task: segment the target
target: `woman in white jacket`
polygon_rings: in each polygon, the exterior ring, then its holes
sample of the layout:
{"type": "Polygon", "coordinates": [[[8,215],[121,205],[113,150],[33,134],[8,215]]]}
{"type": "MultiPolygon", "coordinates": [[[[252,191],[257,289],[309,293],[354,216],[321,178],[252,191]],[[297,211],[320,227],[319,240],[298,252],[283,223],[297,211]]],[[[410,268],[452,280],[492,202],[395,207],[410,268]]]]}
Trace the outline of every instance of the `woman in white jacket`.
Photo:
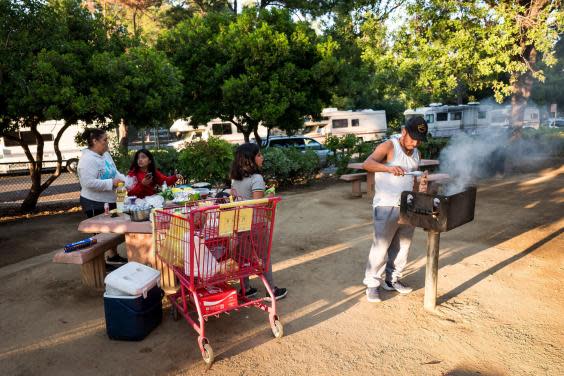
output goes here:
{"type": "MultiPolygon", "coordinates": [[[[111,209],[116,208],[116,199],[114,188],[118,186],[118,183],[125,181],[125,176],[118,171],[114,162],[108,151],[108,136],[104,130],[93,128],[87,128],[82,136],[89,146],[83,150],[78,165],[78,175],[81,187],[80,198],[80,203],[83,211],[89,218],[104,213],[104,204],[108,203],[111,209]]],[[[106,262],[109,264],[121,264],[127,262],[127,260],[118,255],[116,250],[111,250],[106,262]]]]}

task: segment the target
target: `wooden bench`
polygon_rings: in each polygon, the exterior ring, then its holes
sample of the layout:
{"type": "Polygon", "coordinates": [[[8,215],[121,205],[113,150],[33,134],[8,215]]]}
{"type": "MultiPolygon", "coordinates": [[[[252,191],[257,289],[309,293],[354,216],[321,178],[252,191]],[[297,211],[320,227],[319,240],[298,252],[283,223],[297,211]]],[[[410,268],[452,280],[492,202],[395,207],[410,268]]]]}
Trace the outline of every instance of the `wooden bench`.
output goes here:
{"type": "Polygon", "coordinates": [[[90,247],[67,253],[62,249],[57,251],[53,258],[53,263],[77,264],[81,265],[81,271],[82,283],[86,286],[100,290],[104,289],[105,267],[106,268],[104,254],[107,250],[114,249],[125,240],[124,234],[103,233],[93,236],[98,242],[90,247]]]}
{"type": "Polygon", "coordinates": [[[341,174],[340,179],[348,182],[352,182],[352,196],[355,197],[362,197],[361,186],[361,182],[367,180],[367,173],[365,172],[363,173],[357,173],[342,175],[341,174]]]}

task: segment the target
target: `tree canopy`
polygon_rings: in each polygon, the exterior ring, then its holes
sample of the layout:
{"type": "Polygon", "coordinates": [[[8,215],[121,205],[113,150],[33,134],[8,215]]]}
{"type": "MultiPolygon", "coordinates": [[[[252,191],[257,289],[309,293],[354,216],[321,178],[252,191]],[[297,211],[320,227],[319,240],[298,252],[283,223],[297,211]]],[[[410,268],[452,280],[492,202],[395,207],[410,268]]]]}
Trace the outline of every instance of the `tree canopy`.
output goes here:
{"type": "Polygon", "coordinates": [[[381,36],[365,44],[365,57],[376,66],[395,71],[412,104],[420,104],[427,99],[454,101],[460,103],[475,95],[481,96],[489,89],[498,101],[511,96],[514,112],[514,123],[518,124],[522,119],[523,106],[529,98],[534,80],[544,81],[544,76],[540,62],[549,67],[555,64],[554,48],[559,35],[564,29],[564,17],[558,1],[541,0],[529,1],[469,1],[439,0],[423,1],[415,0],[407,8],[407,20],[393,35],[390,48],[382,48],[387,37],[373,31],[383,27],[377,23],[367,24],[368,32],[381,36]]]}
{"type": "Polygon", "coordinates": [[[336,45],[331,40],[321,41],[315,33],[306,23],[293,21],[288,11],[274,9],[270,10],[247,8],[238,17],[225,13],[198,16],[188,20],[166,33],[158,45],[181,70],[184,78],[183,84],[185,88],[182,105],[185,117],[191,117],[193,123],[200,124],[217,117],[234,123],[247,139],[252,132],[260,140],[257,129],[260,122],[269,127],[277,127],[291,132],[303,126],[303,115],[320,113],[322,106],[329,101],[329,90],[334,78],[336,62],[332,55],[336,45]]]}
{"type": "Polygon", "coordinates": [[[145,127],[169,123],[176,108],[181,89],[178,70],[169,64],[163,54],[143,47],[133,47],[125,29],[108,22],[100,13],[91,13],[77,0],[55,0],[48,3],[38,0],[0,0],[0,135],[19,143],[26,153],[32,182],[30,192],[21,207],[26,211],[34,209],[39,195],[60,175],[62,159],[58,144],[61,137],[68,127],[79,122],[115,125],[122,119],[139,127],[145,127]],[[54,138],[54,147],[57,158],[57,168],[49,178],[42,182],[45,140],[38,130],[38,124],[48,120],[64,120],[65,124],[54,138]],[[31,149],[19,131],[23,129],[31,131],[35,138],[35,150],[31,149]]]}

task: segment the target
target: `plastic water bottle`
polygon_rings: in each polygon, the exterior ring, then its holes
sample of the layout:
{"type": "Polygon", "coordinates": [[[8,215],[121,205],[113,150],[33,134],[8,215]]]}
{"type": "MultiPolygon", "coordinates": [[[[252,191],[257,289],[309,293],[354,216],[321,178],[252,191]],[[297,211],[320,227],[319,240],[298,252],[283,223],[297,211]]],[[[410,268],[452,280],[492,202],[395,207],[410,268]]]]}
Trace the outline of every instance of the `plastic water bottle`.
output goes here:
{"type": "Polygon", "coordinates": [[[88,247],[97,243],[97,239],[92,237],[90,238],[85,239],[72,243],[68,244],[64,246],[64,252],[67,253],[75,251],[84,248],[88,247]]]}
{"type": "Polygon", "coordinates": [[[116,191],[116,208],[118,213],[123,213],[124,208],[124,204],[126,200],[127,194],[127,190],[125,187],[123,182],[119,182],[116,191]]]}

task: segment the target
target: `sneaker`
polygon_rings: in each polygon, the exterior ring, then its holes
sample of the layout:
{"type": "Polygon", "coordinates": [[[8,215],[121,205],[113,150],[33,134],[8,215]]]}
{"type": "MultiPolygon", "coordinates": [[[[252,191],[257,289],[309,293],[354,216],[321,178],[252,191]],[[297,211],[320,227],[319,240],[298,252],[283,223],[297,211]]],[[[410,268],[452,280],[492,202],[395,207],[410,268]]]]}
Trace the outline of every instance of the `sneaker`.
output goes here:
{"type": "MultiPolygon", "coordinates": [[[[252,287],[246,289],[245,294],[246,292],[245,296],[248,298],[252,298],[254,297],[258,294],[258,290],[256,288],[252,287]]],[[[239,290],[239,295],[243,296],[242,295],[242,290],[239,290]]]]}
{"type": "Polygon", "coordinates": [[[115,255],[106,259],[106,264],[111,265],[120,265],[125,264],[129,261],[127,259],[122,257],[118,254],[115,255]]]}
{"type": "Polygon", "coordinates": [[[366,289],[367,301],[370,302],[380,302],[382,301],[377,287],[369,287],[366,289]]]}
{"type": "MultiPolygon", "coordinates": [[[[274,287],[273,292],[274,296],[276,301],[280,300],[286,297],[287,293],[287,289],[286,288],[282,288],[274,287]]],[[[269,301],[271,301],[270,295],[267,293],[264,300],[269,301]]]]}
{"type": "Polygon", "coordinates": [[[382,286],[385,290],[392,291],[396,291],[400,293],[401,294],[408,294],[412,292],[412,288],[398,281],[394,282],[385,281],[383,285],[382,286]]]}

